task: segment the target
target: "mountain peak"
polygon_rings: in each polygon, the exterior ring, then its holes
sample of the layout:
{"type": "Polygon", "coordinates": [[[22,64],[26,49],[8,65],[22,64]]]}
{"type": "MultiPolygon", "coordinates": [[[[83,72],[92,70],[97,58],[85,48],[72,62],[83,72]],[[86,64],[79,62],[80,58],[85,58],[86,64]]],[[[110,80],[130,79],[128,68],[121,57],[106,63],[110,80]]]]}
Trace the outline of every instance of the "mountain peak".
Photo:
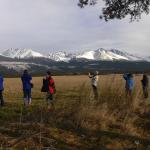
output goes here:
{"type": "Polygon", "coordinates": [[[87,51],[82,53],[77,56],[77,58],[83,58],[91,60],[100,60],[104,61],[102,60],[110,61],[117,60],[132,61],[139,61],[143,60],[143,58],[130,54],[126,52],[123,52],[119,50],[113,49],[108,50],[101,48],[100,48],[96,50],[87,51]]]}
{"type": "Polygon", "coordinates": [[[39,57],[44,57],[44,55],[43,55],[38,52],[34,51],[31,49],[23,49],[15,48],[17,49],[10,48],[12,49],[8,49],[2,52],[2,55],[7,57],[14,58],[24,58],[39,57]]]}
{"type": "Polygon", "coordinates": [[[67,62],[72,59],[72,55],[68,53],[61,51],[57,51],[59,52],[53,52],[49,53],[48,58],[55,61],[62,61],[67,62]]]}

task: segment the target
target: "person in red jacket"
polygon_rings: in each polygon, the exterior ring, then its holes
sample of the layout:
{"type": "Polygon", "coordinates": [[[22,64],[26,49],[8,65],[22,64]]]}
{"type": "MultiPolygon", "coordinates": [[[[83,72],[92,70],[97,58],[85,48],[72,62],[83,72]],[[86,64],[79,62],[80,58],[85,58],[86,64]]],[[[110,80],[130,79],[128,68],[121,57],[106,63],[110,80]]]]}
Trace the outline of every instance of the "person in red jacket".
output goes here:
{"type": "Polygon", "coordinates": [[[46,94],[47,92],[46,97],[48,108],[49,112],[52,108],[53,106],[53,96],[56,92],[55,84],[54,80],[51,75],[51,72],[49,71],[47,71],[46,78],[43,79],[43,85],[41,91],[42,92],[46,92],[46,94]]]}

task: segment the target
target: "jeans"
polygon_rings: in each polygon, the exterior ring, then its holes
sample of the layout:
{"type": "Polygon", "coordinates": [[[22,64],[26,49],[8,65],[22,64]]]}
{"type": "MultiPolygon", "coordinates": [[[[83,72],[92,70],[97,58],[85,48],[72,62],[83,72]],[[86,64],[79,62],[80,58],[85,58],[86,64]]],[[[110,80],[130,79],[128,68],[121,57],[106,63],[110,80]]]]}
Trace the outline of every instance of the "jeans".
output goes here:
{"type": "Polygon", "coordinates": [[[27,90],[23,90],[24,98],[24,102],[30,104],[31,102],[31,90],[29,89],[30,90],[25,89],[27,90]]]}

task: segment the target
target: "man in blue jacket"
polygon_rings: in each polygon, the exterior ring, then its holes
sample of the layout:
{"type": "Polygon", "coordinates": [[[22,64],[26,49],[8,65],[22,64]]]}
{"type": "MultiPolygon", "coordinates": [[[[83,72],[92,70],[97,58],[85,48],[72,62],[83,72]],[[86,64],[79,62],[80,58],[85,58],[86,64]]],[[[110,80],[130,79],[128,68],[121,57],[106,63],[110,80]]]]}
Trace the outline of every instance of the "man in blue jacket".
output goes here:
{"type": "Polygon", "coordinates": [[[24,70],[24,72],[21,78],[23,87],[24,99],[24,105],[30,105],[31,103],[31,91],[33,84],[32,83],[32,79],[31,74],[30,76],[27,70],[24,70]]]}
{"type": "Polygon", "coordinates": [[[134,84],[133,75],[130,73],[126,74],[124,74],[123,77],[126,81],[126,86],[125,84],[126,92],[127,97],[128,95],[131,96],[132,95],[133,87],[134,89],[134,84]]]}
{"type": "Polygon", "coordinates": [[[1,74],[0,77],[0,106],[4,106],[3,92],[4,88],[3,82],[4,80],[1,74]]]}

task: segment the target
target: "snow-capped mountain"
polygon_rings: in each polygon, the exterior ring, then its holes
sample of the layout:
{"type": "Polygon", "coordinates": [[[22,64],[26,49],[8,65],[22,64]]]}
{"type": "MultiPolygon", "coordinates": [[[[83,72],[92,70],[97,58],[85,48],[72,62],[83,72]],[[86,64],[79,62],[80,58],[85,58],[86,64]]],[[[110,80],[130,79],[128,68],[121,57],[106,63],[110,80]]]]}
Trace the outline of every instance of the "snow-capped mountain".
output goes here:
{"type": "Polygon", "coordinates": [[[14,49],[10,48],[12,49],[8,49],[2,52],[1,55],[6,57],[13,58],[24,58],[39,57],[43,57],[45,56],[40,53],[35,51],[34,51],[31,49],[14,49]]]}
{"type": "Polygon", "coordinates": [[[143,58],[136,56],[133,55],[128,53],[113,49],[111,50],[106,50],[101,48],[101,49],[96,50],[94,51],[90,51],[84,52],[76,56],[76,58],[82,58],[90,60],[105,60],[109,61],[118,60],[135,61],[139,61],[143,60],[143,58]]]}
{"type": "Polygon", "coordinates": [[[79,54],[69,54],[65,52],[60,52],[62,51],[58,52],[50,53],[49,54],[48,58],[55,61],[63,61],[67,62],[74,58],[77,59],[81,59],[94,60],[101,61],[99,60],[105,61],[103,60],[108,61],[118,60],[133,61],[139,61],[144,60],[144,58],[133,55],[128,53],[113,49],[109,50],[106,50],[102,48],[100,48],[100,49],[88,51],[83,52],[79,54]]]}
{"type": "Polygon", "coordinates": [[[18,75],[23,72],[24,69],[28,69],[32,74],[44,75],[42,74],[46,72],[45,71],[50,69],[50,70],[55,72],[59,74],[62,73],[62,74],[83,73],[88,72],[92,70],[98,70],[101,72],[106,72],[110,73],[119,72],[119,73],[132,71],[135,72],[150,72],[150,57],[145,57],[147,58],[140,57],[121,51],[113,49],[109,50],[104,49],[100,49],[87,51],[73,54],[74,53],[68,53],[60,51],[61,52],[52,52],[46,55],[44,55],[30,49],[10,49],[5,51],[1,54],[0,55],[0,72],[8,76],[14,75],[18,75]],[[34,57],[38,57],[38,59],[31,59],[34,57]],[[16,58],[20,58],[21,59],[16,59],[16,58]]]}
{"type": "Polygon", "coordinates": [[[150,61],[150,58],[144,58],[124,52],[117,50],[114,49],[108,50],[101,48],[100,49],[87,51],[80,53],[75,53],[77,54],[62,52],[64,51],[51,52],[47,55],[46,56],[38,52],[34,51],[31,49],[9,49],[2,52],[1,55],[10,58],[33,58],[37,57],[48,58],[54,61],[58,61],[57,62],[61,61],[68,62],[73,59],[77,59],[75,60],[82,59],[90,60],[103,61],[112,61],[116,60],[121,61],[150,61]]]}
{"type": "Polygon", "coordinates": [[[70,61],[73,57],[73,55],[72,54],[68,54],[65,52],[58,51],[60,52],[49,53],[48,58],[55,61],[62,61],[66,62],[70,61]]]}

